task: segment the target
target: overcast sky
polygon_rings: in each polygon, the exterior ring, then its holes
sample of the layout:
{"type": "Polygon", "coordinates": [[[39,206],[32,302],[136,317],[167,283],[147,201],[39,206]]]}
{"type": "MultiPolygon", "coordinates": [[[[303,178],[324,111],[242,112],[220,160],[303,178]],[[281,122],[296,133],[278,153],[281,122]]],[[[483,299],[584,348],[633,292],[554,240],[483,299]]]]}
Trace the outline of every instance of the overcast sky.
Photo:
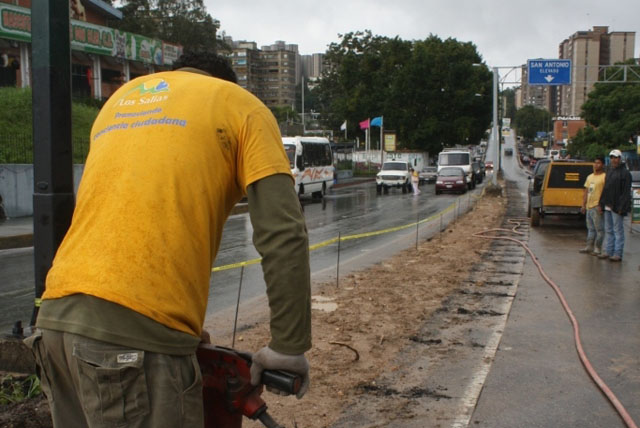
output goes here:
{"type": "Polygon", "coordinates": [[[488,66],[513,66],[525,64],[528,58],[558,58],[558,45],[575,32],[590,29],[594,26],[608,26],[610,31],[636,31],[635,58],[639,57],[640,13],[640,0],[513,0],[509,1],[487,0],[311,0],[252,0],[238,1],[204,0],[209,14],[220,21],[220,29],[235,40],[255,41],[259,47],[271,44],[278,40],[297,45],[301,54],[324,52],[330,43],[339,41],[338,34],[367,29],[376,35],[392,37],[398,36],[404,40],[422,40],[433,34],[443,39],[451,37],[463,42],[474,43],[488,66]]]}

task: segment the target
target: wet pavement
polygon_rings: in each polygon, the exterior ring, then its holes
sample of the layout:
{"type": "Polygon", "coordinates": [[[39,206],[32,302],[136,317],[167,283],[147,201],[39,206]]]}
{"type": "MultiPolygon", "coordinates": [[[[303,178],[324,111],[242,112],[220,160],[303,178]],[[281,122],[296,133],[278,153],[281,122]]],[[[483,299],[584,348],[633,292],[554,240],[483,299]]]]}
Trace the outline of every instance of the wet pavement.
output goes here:
{"type": "MultiPolygon", "coordinates": [[[[531,259],[527,257],[506,327],[493,363],[469,425],[480,427],[625,427],[624,423],[604,396],[590,379],[578,358],[570,322],[551,287],[543,281],[531,259]]],[[[623,263],[616,263],[577,253],[585,244],[586,231],[581,220],[547,216],[539,228],[531,228],[528,243],[547,273],[563,292],[578,322],[585,352],[599,375],[612,390],[636,422],[640,423],[640,225],[632,232],[629,218],[626,219],[626,240],[623,263]]],[[[515,176],[515,166],[507,163],[504,174],[507,178],[515,176]]]]}
{"type": "MultiPolygon", "coordinates": [[[[455,203],[456,210],[450,210],[442,217],[443,225],[438,220],[421,224],[419,230],[410,228],[374,236],[364,236],[342,242],[340,246],[340,276],[365,268],[410,246],[418,234],[421,239],[425,239],[452,220],[469,206],[473,200],[470,194],[479,194],[480,188],[459,197],[452,195],[442,195],[435,197],[432,186],[425,186],[421,195],[417,198],[399,191],[380,196],[376,195],[375,183],[370,178],[364,179],[339,180],[338,187],[322,200],[302,199],[311,245],[317,245],[340,236],[360,234],[403,226],[433,216],[455,203]]],[[[31,316],[34,295],[33,256],[33,247],[0,250],[0,331],[7,332],[16,320],[21,320],[25,326],[31,316]]],[[[242,314],[246,303],[265,296],[265,287],[261,265],[257,263],[246,267],[243,272],[238,268],[212,272],[206,318],[235,308],[242,277],[241,308],[242,314]]],[[[225,225],[222,241],[215,263],[215,268],[259,258],[252,242],[253,229],[246,210],[236,210],[225,225]]],[[[312,280],[316,282],[336,281],[338,244],[332,243],[313,250],[311,254],[312,280]]],[[[0,242],[3,234],[30,232],[32,218],[25,218],[0,224],[0,242]]],[[[223,322],[219,324],[231,327],[233,323],[223,322]]]]}

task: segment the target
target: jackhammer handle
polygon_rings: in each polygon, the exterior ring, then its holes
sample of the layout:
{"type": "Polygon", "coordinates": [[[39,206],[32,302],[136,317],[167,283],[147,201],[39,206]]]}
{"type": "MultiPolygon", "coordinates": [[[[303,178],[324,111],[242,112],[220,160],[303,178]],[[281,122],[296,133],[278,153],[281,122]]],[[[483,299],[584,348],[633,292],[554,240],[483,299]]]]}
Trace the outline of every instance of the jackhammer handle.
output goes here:
{"type": "Polygon", "coordinates": [[[297,394],[301,387],[302,383],[302,379],[299,375],[279,370],[264,370],[262,373],[261,381],[266,387],[276,389],[289,395],[297,394]]]}

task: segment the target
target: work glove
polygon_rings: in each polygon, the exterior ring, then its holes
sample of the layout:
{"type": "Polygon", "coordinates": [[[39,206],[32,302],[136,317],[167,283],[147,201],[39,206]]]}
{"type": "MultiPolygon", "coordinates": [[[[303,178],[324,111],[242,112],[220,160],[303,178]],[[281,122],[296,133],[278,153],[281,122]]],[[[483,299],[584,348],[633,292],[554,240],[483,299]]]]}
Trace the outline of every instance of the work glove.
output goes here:
{"type": "MultiPolygon", "coordinates": [[[[266,369],[287,371],[301,376],[302,380],[301,388],[296,395],[298,399],[302,398],[308,389],[309,385],[309,364],[304,354],[292,355],[283,354],[275,351],[268,347],[264,347],[252,355],[252,364],[250,368],[251,380],[251,384],[255,386],[261,383],[261,379],[262,371],[266,369]]],[[[269,391],[281,395],[280,391],[269,389],[269,391]]]]}

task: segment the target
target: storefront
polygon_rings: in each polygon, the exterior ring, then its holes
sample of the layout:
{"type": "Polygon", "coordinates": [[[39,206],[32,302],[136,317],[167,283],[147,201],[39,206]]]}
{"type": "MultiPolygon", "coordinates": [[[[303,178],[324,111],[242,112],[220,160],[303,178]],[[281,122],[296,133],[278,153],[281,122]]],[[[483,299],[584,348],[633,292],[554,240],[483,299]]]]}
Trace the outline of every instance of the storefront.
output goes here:
{"type": "MultiPolygon", "coordinates": [[[[74,95],[99,99],[108,98],[122,83],[138,76],[169,68],[182,52],[182,47],[139,35],[88,22],[72,19],[70,25],[72,56],[72,90],[74,95]]],[[[29,87],[31,82],[30,74],[31,36],[31,9],[0,2],[0,86],[29,87]]]]}

